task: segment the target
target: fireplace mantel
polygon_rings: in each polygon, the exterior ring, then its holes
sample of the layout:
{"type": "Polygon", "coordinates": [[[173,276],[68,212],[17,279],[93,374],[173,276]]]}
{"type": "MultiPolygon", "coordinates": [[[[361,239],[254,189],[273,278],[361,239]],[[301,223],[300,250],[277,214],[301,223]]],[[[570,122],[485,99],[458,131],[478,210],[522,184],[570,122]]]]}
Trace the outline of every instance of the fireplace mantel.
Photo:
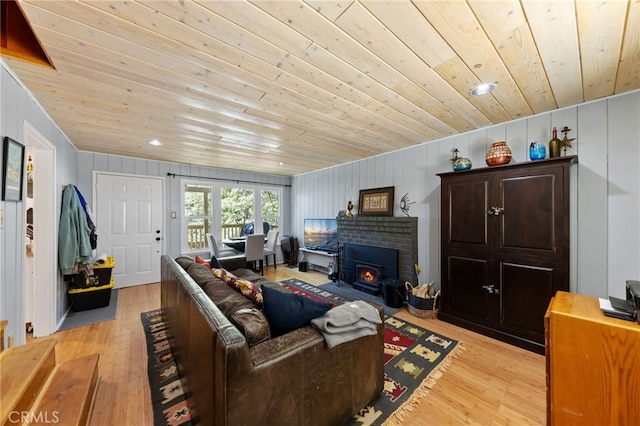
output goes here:
{"type": "MultiPolygon", "coordinates": [[[[366,216],[355,216],[353,217],[337,217],[338,229],[338,242],[341,247],[346,243],[350,243],[397,249],[399,253],[399,279],[416,284],[414,264],[418,263],[418,240],[417,217],[388,217],[366,216]]],[[[343,265],[339,268],[343,271],[343,265]]]]}

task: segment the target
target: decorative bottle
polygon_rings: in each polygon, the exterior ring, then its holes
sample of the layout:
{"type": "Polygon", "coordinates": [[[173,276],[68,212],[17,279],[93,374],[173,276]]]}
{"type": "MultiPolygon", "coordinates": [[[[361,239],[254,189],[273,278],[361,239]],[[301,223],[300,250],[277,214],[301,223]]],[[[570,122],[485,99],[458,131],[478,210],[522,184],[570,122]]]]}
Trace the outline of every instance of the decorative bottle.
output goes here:
{"type": "Polygon", "coordinates": [[[30,155],[28,155],[28,159],[26,167],[27,179],[28,182],[32,182],[33,180],[33,165],[32,156],[30,155]]]}
{"type": "Polygon", "coordinates": [[[549,154],[550,158],[560,157],[560,148],[562,144],[560,140],[557,137],[557,131],[556,127],[553,127],[552,132],[552,138],[549,142],[549,154]]]}

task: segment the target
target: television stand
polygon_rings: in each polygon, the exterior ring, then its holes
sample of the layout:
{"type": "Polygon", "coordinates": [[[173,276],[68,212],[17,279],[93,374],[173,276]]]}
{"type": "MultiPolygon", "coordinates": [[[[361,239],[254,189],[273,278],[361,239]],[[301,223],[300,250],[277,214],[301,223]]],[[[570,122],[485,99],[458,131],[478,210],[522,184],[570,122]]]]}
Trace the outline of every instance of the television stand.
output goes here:
{"type": "Polygon", "coordinates": [[[302,261],[306,261],[309,265],[309,268],[318,271],[327,273],[330,268],[330,263],[333,263],[333,270],[335,271],[337,267],[337,253],[329,253],[325,251],[308,249],[306,248],[300,248],[299,250],[303,255],[302,261]]]}

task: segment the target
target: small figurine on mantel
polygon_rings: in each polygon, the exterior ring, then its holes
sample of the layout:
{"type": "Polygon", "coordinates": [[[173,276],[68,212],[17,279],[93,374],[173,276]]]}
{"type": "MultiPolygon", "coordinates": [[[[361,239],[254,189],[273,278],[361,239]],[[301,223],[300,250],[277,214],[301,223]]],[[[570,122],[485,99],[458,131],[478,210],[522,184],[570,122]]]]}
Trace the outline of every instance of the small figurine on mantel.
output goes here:
{"type": "Polygon", "coordinates": [[[351,200],[349,200],[347,204],[347,211],[348,211],[346,216],[349,217],[353,217],[353,215],[352,210],[354,206],[351,200]]]}
{"type": "Polygon", "coordinates": [[[567,148],[571,148],[572,147],[571,142],[575,140],[575,138],[568,139],[566,134],[572,130],[565,126],[564,127],[561,131],[564,135],[563,139],[559,142],[561,142],[561,146],[563,149],[563,156],[567,156],[566,155],[567,148]]]}

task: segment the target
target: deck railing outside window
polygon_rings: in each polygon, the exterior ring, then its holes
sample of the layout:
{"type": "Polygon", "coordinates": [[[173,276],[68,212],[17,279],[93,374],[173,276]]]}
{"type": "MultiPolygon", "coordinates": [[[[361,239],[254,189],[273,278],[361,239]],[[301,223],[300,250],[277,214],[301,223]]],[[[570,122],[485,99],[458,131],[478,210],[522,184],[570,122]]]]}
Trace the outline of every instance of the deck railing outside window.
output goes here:
{"type": "MultiPolygon", "coordinates": [[[[188,228],[188,236],[187,234],[189,250],[204,250],[208,249],[208,243],[206,240],[206,235],[207,231],[204,225],[190,225],[188,228]]],[[[239,237],[244,224],[226,224],[222,226],[222,236],[216,236],[219,240],[239,237]]]]}

